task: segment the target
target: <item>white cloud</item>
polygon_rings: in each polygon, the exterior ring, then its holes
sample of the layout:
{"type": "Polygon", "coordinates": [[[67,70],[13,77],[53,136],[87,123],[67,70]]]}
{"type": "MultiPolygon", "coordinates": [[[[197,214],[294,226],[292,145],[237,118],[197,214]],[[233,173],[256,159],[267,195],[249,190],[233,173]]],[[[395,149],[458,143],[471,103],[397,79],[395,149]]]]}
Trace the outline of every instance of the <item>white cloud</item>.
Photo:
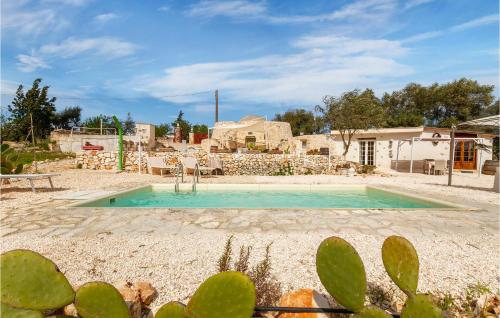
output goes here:
{"type": "Polygon", "coordinates": [[[100,14],[94,17],[94,20],[97,22],[101,23],[105,23],[118,18],[119,17],[117,14],[113,13],[106,13],[104,14],[100,14]]]}
{"type": "Polygon", "coordinates": [[[50,68],[50,64],[49,66],[42,58],[32,55],[20,54],[16,56],[16,57],[18,61],[18,69],[23,72],[30,72],[34,71],[38,69],[46,69],[50,68]]]}
{"type": "Polygon", "coordinates": [[[398,5],[397,0],[359,0],[353,3],[346,5],[335,11],[326,14],[310,15],[287,15],[282,16],[270,14],[265,2],[252,2],[245,0],[218,1],[214,0],[204,0],[190,6],[187,12],[188,16],[207,18],[213,18],[219,16],[224,16],[241,20],[253,20],[257,19],[269,23],[275,24],[306,23],[332,21],[349,19],[378,21],[394,13],[398,5]]]}
{"type": "Polygon", "coordinates": [[[198,105],[207,100],[205,95],[166,97],[187,92],[220,89],[223,93],[225,102],[235,104],[239,102],[273,103],[279,106],[283,104],[305,104],[309,105],[320,102],[322,96],[329,94],[337,94],[349,89],[377,86],[387,78],[396,78],[410,74],[412,69],[398,62],[395,57],[404,54],[406,50],[396,42],[384,40],[360,40],[342,37],[332,39],[307,37],[295,41],[293,45],[302,49],[301,53],[284,55],[268,55],[260,58],[229,62],[193,64],[165,69],[164,76],[143,78],[134,81],[133,86],[139,90],[159,99],[176,103],[194,103],[198,105]],[[387,52],[381,48],[385,45],[388,47],[387,52]],[[386,54],[393,49],[395,54],[386,54]]]}
{"type": "Polygon", "coordinates": [[[421,33],[407,38],[400,41],[403,43],[409,43],[421,41],[433,38],[444,35],[451,32],[458,32],[487,25],[492,24],[498,23],[499,19],[498,15],[488,15],[465,22],[461,24],[455,25],[444,30],[433,31],[421,33]]]}
{"type": "Polygon", "coordinates": [[[267,9],[263,2],[254,3],[244,0],[219,1],[211,0],[203,0],[190,6],[187,12],[189,16],[212,18],[217,16],[238,17],[250,18],[253,17],[260,17],[266,13],[267,9]]]}
{"type": "Polygon", "coordinates": [[[406,0],[404,5],[404,9],[410,9],[414,7],[415,7],[435,1],[433,0],[406,0]]]}
{"type": "Polygon", "coordinates": [[[87,38],[77,38],[71,37],[57,44],[49,44],[41,46],[38,50],[32,50],[31,55],[21,54],[17,56],[18,62],[18,69],[24,72],[31,72],[39,69],[50,68],[49,61],[72,58],[82,54],[93,55],[101,57],[105,59],[114,59],[133,55],[137,49],[137,45],[115,38],[109,37],[87,38]]]}
{"type": "Polygon", "coordinates": [[[65,5],[80,6],[86,5],[86,4],[91,2],[94,0],[42,0],[42,3],[49,3],[65,5]]]}
{"type": "Polygon", "coordinates": [[[0,87],[1,95],[4,96],[8,95],[6,96],[14,95],[16,92],[19,85],[20,84],[13,81],[1,79],[0,82],[0,87]]]}
{"type": "Polygon", "coordinates": [[[102,56],[109,59],[117,58],[131,55],[135,52],[137,48],[135,44],[110,37],[86,38],[77,38],[71,37],[58,44],[50,44],[42,46],[39,50],[40,53],[44,55],[50,55],[65,58],[70,58],[82,53],[88,53],[102,56]]]}
{"type": "Polygon", "coordinates": [[[25,34],[37,35],[48,31],[61,25],[65,21],[57,19],[55,11],[48,9],[33,11],[16,10],[11,10],[4,8],[2,14],[1,24],[2,28],[20,34],[25,34]]]}
{"type": "Polygon", "coordinates": [[[450,28],[450,31],[461,31],[486,25],[498,23],[499,22],[499,18],[498,14],[495,14],[491,15],[485,16],[475,19],[474,19],[458,25],[456,25],[450,28]]]}
{"type": "Polygon", "coordinates": [[[160,7],[156,10],[166,12],[170,10],[170,7],[166,5],[160,7]]]}

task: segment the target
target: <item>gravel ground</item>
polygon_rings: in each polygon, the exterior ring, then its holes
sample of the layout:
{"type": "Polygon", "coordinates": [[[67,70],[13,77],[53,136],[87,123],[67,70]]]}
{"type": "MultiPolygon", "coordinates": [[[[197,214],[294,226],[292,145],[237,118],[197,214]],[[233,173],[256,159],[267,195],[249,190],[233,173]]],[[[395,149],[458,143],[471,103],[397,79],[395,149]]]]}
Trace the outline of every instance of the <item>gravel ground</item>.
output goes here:
{"type": "MultiPolygon", "coordinates": [[[[104,280],[112,283],[143,280],[149,281],[159,290],[160,296],[154,304],[154,308],[170,300],[179,300],[185,302],[200,283],[216,271],[216,262],[221,253],[228,234],[216,231],[208,231],[193,234],[150,236],[146,235],[127,237],[112,235],[68,238],[54,237],[42,238],[25,235],[12,235],[1,238],[2,251],[18,248],[28,248],[38,251],[55,261],[73,284],[77,285],[92,280],[104,280]]],[[[431,237],[423,237],[413,241],[421,259],[420,291],[449,292],[456,295],[463,295],[467,285],[479,282],[485,283],[495,290],[500,287],[499,264],[499,236],[483,233],[479,228],[476,235],[463,236],[442,234],[431,237]]],[[[476,206],[485,206],[492,214],[491,222],[498,222],[499,195],[488,190],[492,185],[494,179],[490,176],[455,175],[455,187],[446,187],[446,176],[409,175],[392,173],[392,176],[351,177],[331,176],[251,177],[247,176],[235,177],[202,178],[202,182],[241,183],[350,183],[383,184],[395,186],[405,190],[476,206]]],[[[266,244],[273,242],[271,253],[273,271],[286,290],[307,287],[322,290],[315,269],[314,260],[316,249],[321,240],[336,233],[318,231],[304,234],[292,233],[288,234],[268,233],[256,235],[239,233],[235,238],[235,251],[242,243],[254,246],[253,263],[262,258],[266,244]]],[[[150,183],[172,182],[171,178],[156,176],[71,169],[72,161],[63,161],[41,165],[40,170],[46,172],[55,171],[63,174],[53,179],[58,191],[41,191],[33,195],[25,180],[2,186],[1,204],[2,210],[19,208],[51,200],[55,195],[89,189],[118,190],[150,183]]],[[[380,253],[381,239],[366,235],[344,234],[339,234],[355,246],[363,259],[366,267],[368,280],[390,288],[394,288],[383,268],[380,253]]]]}
{"type": "MultiPolygon", "coordinates": [[[[98,238],[69,239],[24,237],[20,239],[4,239],[2,249],[25,248],[33,249],[52,259],[67,276],[71,283],[77,286],[90,280],[102,280],[116,284],[121,282],[145,280],[151,282],[158,290],[160,295],[153,305],[153,309],[168,301],[175,300],[185,302],[201,282],[209,276],[216,273],[218,257],[222,254],[227,234],[204,233],[187,236],[178,236],[166,235],[159,237],[148,236],[128,238],[104,235],[98,238]]],[[[449,292],[455,295],[463,295],[467,285],[479,282],[486,283],[493,288],[498,285],[498,263],[485,261],[485,252],[491,247],[489,243],[492,238],[488,236],[469,238],[457,236],[452,238],[457,244],[451,248],[443,248],[451,239],[428,239],[424,237],[414,243],[421,259],[419,291],[449,292]]],[[[255,235],[236,235],[232,251],[238,251],[241,244],[249,244],[253,246],[251,263],[255,264],[263,257],[266,244],[272,242],[271,257],[273,272],[286,290],[308,287],[323,291],[315,270],[315,256],[316,250],[322,240],[333,233],[314,233],[316,234],[282,235],[275,234],[255,235]]],[[[380,250],[383,241],[364,235],[340,235],[357,249],[363,260],[366,268],[368,281],[378,284],[388,290],[396,288],[385,273],[381,259],[380,250]]]]}

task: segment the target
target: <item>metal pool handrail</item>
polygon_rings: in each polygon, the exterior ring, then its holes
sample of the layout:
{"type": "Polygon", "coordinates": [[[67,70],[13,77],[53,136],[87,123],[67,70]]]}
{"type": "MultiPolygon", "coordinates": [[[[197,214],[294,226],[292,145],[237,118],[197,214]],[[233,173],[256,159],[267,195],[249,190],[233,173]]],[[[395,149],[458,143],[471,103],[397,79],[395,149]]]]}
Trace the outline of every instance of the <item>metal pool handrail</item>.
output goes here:
{"type": "Polygon", "coordinates": [[[181,162],[180,161],[177,165],[176,173],[175,188],[174,186],[175,192],[179,192],[179,176],[181,176],[181,183],[185,182],[184,181],[184,171],[183,166],[181,162]]]}

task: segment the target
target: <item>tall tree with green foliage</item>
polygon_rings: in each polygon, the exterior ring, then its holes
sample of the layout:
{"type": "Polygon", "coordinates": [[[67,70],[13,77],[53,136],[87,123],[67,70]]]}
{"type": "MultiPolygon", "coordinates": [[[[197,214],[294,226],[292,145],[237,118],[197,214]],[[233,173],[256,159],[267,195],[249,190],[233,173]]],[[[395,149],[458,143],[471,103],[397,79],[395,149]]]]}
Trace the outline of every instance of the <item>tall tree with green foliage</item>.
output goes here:
{"type": "Polygon", "coordinates": [[[52,123],[55,128],[62,129],[70,129],[73,127],[80,125],[81,117],[81,113],[82,109],[77,106],[73,107],[67,107],[61,111],[55,113],[52,119],[52,123]]]}
{"type": "Polygon", "coordinates": [[[8,119],[9,125],[8,139],[17,140],[26,140],[31,130],[31,121],[30,116],[32,116],[34,129],[35,138],[39,139],[43,139],[49,136],[52,126],[52,121],[55,111],[55,97],[49,98],[48,93],[49,86],[40,87],[42,79],[38,78],[33,83],[32,87],[25,93],[23,85],[19,85],[14,98],[8,108],[10,115],[8,119]]]}
{"type": "Polygon", "coordinates": [[[204,124],[196,124],[192,126],[192,131],[193,133],[202,134],[208,134],[208,126],[204,124]]]}
{"type": "Polygon", "coordinates": [[[338,98],[331,96],[327,96],[323,97],[324,107],[317,105],[317,109],[323,114],[325,121],[331,129],[339,131],[343,142],[344,148],[343,156],[347,155],[353,136],[360,130],[367,130],[371,128],[377,128],[382,127],[385,123],[385,115],[384,108],[379,100],[371,89],[367,89],[363,91],[357,90],[345,92],[338,98]]]}
{"type": "Polygon", "coordinates": [[[87,118],[82,122],[82,126],[88,128],[92,128],[95,133],[96,129],[101,128],[101,119],[102,121],[102,128],[115,128],[115,124],[110,116],[102,115],[103,114],[100,115],[87,118]]]}
{"type": "Polygon", "coordinates": [[[464,78],[442,85],[434,84],[428,88],[430,97],[429,108],[425,115],[428,120],[429,125],[440,127],[451,127],[452,124],[457,124],[477,117],[481,114],[483,110],[489,107],[493,103],[494,99],[493,93],[494,89],[494,85],[480,85],[477,81],[464,78]]]}
{"type": "Polygon", "coordinates": [[[176,120],[171,124],[174,130],[175,130],[175,126],[176,128],[178,123],[180,127],[182,132],[182,139],[185,140],[189,140],[189,134],[191,130],[191,125],[188,121],[184,119],[184,114],[182,110],[180,110],[178,116],[176,120]]]}
{"type": "Polygon", "coordinates": [[[171,130],[170,125],[166,123],[158,125],[155,125],[155,136],[158,137],[164,137],[168,135],[168,134],[171,130]]]}
{"type": "Polygon", "coordinates": [[[425,121],[425,116],[430,100],[427,88],[415,83],[410,83],[401,90],[392,92],[391,94],[385,93],[382,98],[382,103],[387,113],[387,118],[386,127],[415,127],[424,125],[425,121]]]}
{"type": "Polygon", "coordinates": [[[317,133],[321,133],[324,127],[323,123],[320,117],[314,115],[312,111],[307,111],[304,109],[296,109],[292,110],[289,110],[282,114],[276,114],[273,120],[278,121],[286,122],[290,123],[293,135],[296,136],[300,135],[301,133],[307,135],[317,133]]]}
{"type": "Polygon", "coordinates": [[[127,117],[122,123],[123,129],[123,133],[126,135],[135,135],[135,122],[132,117],[130,112],[127,113],[127,117]]]}

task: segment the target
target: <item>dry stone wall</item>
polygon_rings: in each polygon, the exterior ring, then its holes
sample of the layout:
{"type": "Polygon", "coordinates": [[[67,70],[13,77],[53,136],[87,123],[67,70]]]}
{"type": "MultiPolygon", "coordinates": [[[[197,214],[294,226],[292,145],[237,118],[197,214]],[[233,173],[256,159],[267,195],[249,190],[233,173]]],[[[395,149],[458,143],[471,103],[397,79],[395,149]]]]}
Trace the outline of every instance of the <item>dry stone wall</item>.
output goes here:
{"type": "MultiPolygon", "coordinates": [[[[274,154],[249,154],[223,153],[217,155],[222,162],[225,175],[265,175],[288,174],[323,174],[328,173],[328,156],[320,155],[305,155],[301,156],[274,154]]],[[[83,151],[78,153],[75,160],[77,165],[84,169],[105,170],[114,170],[117,166],[118,152],[90,151],[83,151]]],[[[147,171],[147,156],[164,157],[167,163],[175,164],[185,156],[194,156],[202,166],[206,165],[208,158],[207,152],[201,150],[187,155],[180,152],[143,152],[141,165],[144,172],[147,171]]],[[[134,172],[139,171],[139,153],[136,151],[124,151],[124,170],[134,172]]],[[[332,161],[331,166],[334,167],[338,163],[332,161]]]]}

